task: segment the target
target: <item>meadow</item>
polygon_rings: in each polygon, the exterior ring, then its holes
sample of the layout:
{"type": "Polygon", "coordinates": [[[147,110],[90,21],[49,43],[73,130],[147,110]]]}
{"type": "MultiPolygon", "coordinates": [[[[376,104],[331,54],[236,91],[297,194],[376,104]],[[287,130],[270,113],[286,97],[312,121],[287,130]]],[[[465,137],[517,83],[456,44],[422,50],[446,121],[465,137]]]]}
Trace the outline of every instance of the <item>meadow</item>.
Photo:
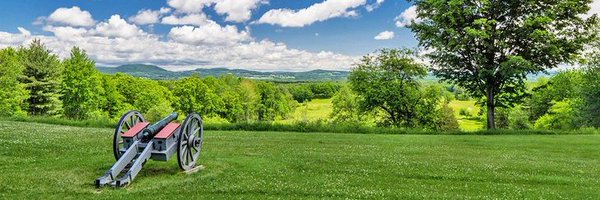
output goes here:
{"type": "Polygon", "coordinates": [[[205,166],[204,170],[188,175],[178,169],[176,158],[167,162],[149,161],[131,186],[122,189],[106,188],[96,189],[93,184],[94,179],[103,174],[114,162],[111,150],[112,128],[87,128],[24,122],[0,121],[0,172],[0,199],[175,199],[206,199],[210,198],[233,199],[280,199],[325,198],[332,199],[381,198],[404,199],[408,198],[501,199],[556,199],[560,198],[591,199],[600,198],[600,135],[514,135],[492,136],[396,135],[272,132],[207,131],[200,163],[205,166]]]}

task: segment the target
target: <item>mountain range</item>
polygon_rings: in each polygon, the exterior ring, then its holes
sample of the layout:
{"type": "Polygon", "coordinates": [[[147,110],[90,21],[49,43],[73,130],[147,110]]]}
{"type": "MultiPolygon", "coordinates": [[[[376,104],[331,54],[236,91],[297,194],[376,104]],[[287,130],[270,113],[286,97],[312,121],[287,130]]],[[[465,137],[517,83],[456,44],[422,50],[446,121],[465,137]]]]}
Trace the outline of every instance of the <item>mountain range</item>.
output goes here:
{"type": "Polygon", "coordinates": [[[100,72],[110,74],[123,73],[138,77],[143,77],[153,79],[177,79],[183,77],[189,76],[196,73],[203,77],[210,76],[218,76],[230,74],[240,77],[255,79],[290,82],[311,81],[332,81],[345,80],[350,72],[344,71],[320,70],[315,70],[303,72],[286,72],[280,71],[264,72],[240,69],[214,68],[199,68],[194,70],[182,71],[170,71],[154,65],[136,64],[128,64],[115,67],[97,67],[100,72]]]}

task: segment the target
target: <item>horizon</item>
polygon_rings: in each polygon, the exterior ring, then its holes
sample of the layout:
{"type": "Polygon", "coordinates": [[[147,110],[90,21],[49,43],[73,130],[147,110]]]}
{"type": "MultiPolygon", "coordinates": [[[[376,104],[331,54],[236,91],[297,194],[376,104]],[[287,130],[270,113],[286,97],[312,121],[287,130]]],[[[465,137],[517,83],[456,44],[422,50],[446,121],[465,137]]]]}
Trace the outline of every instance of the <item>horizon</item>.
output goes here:
{"type": "MultiPolygon", "coordinates": [[[[417,20],[414,6],[407,1],[377,0],[314,0],[298,2],[289,2],[278,0],[252,0],[234,3],[228,0],[163,0],[150,2],[139,0],[123,2],[115,0],[82,1],[66,0],[52,1],[46,0],[42,3],[32,3],[28,1],[4,1],[0,15],[0,48],[24,46],[34,39],[39,39],[60,58],[67,58],[71,48],[77,46],[85,50],[98,65],[110,67],[134,63],[143,63],[159,66],[170,71],[182,71],[200,68],[218,68],[290,72],[318,70],[349,71],[361,56],[372,53],[381,48],[418,48],[417,41],[407,25],[417,20]]],[[[588,16],[600,13],[600,0],[593,0],[588,16]]],[[[560,64],[557,70],[574,68],[578,65],[560,64]]]]}

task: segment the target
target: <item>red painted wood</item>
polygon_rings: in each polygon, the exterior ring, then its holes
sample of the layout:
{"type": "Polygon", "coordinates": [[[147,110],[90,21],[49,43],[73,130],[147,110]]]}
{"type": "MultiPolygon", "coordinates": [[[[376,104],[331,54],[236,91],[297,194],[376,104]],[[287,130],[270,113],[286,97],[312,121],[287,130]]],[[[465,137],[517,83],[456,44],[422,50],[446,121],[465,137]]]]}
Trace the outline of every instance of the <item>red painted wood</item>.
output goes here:
{"type": "Polygon", "coordinates": [[[149,125],[149,122],[139,122],[121,136],[124,137],[133,137],[137,135],[139,133],[149,125]]]}
{"type": "Polygon", "coordinates": [[[175,123],[170,123],[162,129],[154,138],[163,139],[169,138],[175,131],[180,125],[181,124],[175,123]]]}

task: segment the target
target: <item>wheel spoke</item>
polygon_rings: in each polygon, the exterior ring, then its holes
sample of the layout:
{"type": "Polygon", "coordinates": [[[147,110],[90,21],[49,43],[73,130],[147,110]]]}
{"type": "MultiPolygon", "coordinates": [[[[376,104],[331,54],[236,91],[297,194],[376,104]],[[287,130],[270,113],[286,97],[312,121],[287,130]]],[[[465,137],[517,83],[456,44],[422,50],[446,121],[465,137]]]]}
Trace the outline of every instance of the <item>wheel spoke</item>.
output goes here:
{"type": "Polygon", "coordinates": [[[131,126],[128,122],[125,122],[124,124],[128,130],[129,128],[130,130],[131,126]]]}
{"type": "Polygon", "coordinates": [[[194,161],[191,151],[192,150],[188,150],[188,154],[192,162],[193,161],[194,161]]]}

